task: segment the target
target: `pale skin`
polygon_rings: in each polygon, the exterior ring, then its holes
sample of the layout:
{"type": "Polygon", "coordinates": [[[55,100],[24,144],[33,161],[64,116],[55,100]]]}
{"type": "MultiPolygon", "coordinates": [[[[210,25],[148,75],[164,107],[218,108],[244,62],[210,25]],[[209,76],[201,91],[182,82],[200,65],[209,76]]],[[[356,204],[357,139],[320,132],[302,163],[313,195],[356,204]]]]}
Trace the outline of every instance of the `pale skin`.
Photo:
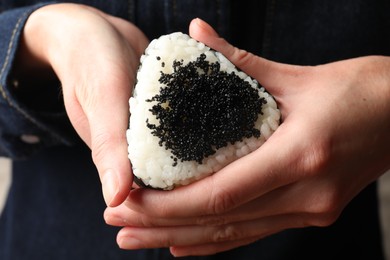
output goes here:
{"type": "Polygon", "coordinates": [[[91,149],[93,159],[102,181],[104,197],[108,206],[104,216],[107,224],[125,227],[118,233],[117,242],[122,249],[169,247],[175,256],[212,254],[241,246],[286,229],[310,226],[328,226],[336,220],[348,202],[364,188],[390,168],[390,57],[378,56],[361,57],[312,67],[288,65],[270,61],[233,47],[223,39],[206,23],[198,19],[193,20],[190,26],[191,36],[222,53],[238,67],[261,83],[275,98],[281,111],[283,122],[274,134],[261,148],[231,164],[213,175],[195,183],[168,192],[145,189],[130,190],[132,182],[130,164],[127,158],[127,146],[124,134],[128,123],[128,100],[134,80],[139,58],[148,41],[141,31],[128,22],[109,16],[94,9],[72,4],[46,6],[32,14],[25,28],[21,53],[32,62],[20,66],[20,71],[43,70],[52,69],[61,81],[68,115],[77,132],[91,149]]]}

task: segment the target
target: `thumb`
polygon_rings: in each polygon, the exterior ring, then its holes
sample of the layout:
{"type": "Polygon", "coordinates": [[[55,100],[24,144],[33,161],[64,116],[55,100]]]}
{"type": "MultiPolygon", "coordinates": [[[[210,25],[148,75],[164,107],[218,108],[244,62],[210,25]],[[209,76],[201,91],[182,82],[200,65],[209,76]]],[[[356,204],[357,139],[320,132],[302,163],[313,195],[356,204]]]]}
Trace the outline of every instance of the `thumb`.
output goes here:
{"type": "Polygon", "coordinates": [[[99,93],[111,93],[108,95],[96,95],[95,102],[91,102],[88,108],[84,109],[87,117],[90,130],[90,138],[89,145],[91,149],[93,161],[97,168],[102,184],[103,195],[107,205],[112,207],[121,204],[129,194],[132,181],[131,167],[127,154],[126,130],[128,127],[128,119],[129,115],[128,108],[128,98],[130,94],[129,84],[126,84],[124,88],[119,88],[114,91],[105,85],[101,86],[99,93]]]}
{"type": "Polygon", "coordinates": [[[190,35],[193,38],[203,43],[213,49],[221,53],[236,66],[249,75],[259,81],[260,84],[266,87],[266,89],[277,94],[280,89],[285,85],[286,81],[296,78],[302,68],[302,66],[289,65],[268,60],[264,58],[255,55],[251,53],[233,46],[224,39],[220,37],[210,25],[198,18],[191,21],[189,29],[190,35]]]}
{"type": "Polygon", "coordinates": [[[127,157],[127,145],[125,137],[125,128],[121,127],[121,133],[108,128],[115,127],[115,123],[111,126],[103,126],[105,125],[98,126],[98,130],[91,132],[91,147],[93,160],[98,170],[102,184],[102,187],[104,199],[107,205],[112,207],[117,206],[123,202],[129,193],[131,185],[132,179],[131,169],[129,160],[127,157]]]}

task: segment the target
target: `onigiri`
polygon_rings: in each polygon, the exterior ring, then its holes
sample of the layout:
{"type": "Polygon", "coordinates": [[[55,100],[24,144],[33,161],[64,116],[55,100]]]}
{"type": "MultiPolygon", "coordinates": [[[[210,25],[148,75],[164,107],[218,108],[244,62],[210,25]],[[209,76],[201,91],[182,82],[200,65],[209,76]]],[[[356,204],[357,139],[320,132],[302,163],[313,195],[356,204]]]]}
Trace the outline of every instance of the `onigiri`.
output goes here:
{"type": "Polygon", "coordinates": [[[170,190],[178,186],[186,185],[215,173],[230,163],[250,153],[260,147],[279,126],[280,112],[274,99],[259,83],[235,67],[226,57],[183,33],[178,32],[164,35],[150,43],[141,59],[133,94],[129,101],[130,111],[129,128],[126,133],[128,144],[128,153],[135,178],[140,185],[157,189],[170,190]]]}

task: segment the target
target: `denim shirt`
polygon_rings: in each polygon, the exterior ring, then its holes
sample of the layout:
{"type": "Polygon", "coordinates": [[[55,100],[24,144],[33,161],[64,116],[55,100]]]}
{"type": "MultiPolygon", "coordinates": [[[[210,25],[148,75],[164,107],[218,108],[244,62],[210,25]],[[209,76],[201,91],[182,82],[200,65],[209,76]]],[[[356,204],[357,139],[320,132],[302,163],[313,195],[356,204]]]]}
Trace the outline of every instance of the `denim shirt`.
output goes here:
{"type": "MultiPolygon", "coordinates": [[[[197,0],[178,1],[170,0],[130,0],[126,1],[88,0],[84,1],[68,1],[82,3],[94,6],[108,13],[134,22],[151,39],[175,31],[187,32],[191,18],[200,17],[212,24],[221,35],[239,47],[243,48],[270,59],[287,63],[313,65],[360,56],[378,54],[390,56],[390,2],[382,0],[341,0],[336,2],[324,0],[288,1],[276,0],[261,1],[197,0]]],[[[60,82],[53,82],[43,87],[49,93],[22,93],[19,89],[28,89],[28,85],[37,84],[33,82],[23,82],[19,79],[13,78],[12,71],[21,33],[29,14],[46,3],[29,0],[20,1],[4,0],[0,3],[0,91],[0,156],[15,158],[24,158],[50,146],[61,145],[70,145],[80,142],[67,117],[60,94],[60,82]],[[44,104],[49,100],[54,104],[55,109],[49,109],[44,104]]]]}

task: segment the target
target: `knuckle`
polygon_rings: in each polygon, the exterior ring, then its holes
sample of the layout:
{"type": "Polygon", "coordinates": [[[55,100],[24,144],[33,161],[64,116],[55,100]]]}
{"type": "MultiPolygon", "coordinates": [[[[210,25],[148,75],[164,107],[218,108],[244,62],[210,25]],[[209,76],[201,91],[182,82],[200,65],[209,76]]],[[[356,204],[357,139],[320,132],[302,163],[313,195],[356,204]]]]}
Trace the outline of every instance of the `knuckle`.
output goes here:
{"type": "Polygon", "coordinates": [[[343,207],[340,207],[341,201],[339,194],[335,191],[325,191],[323,192],[319,192],[319,194],[313,202],[312,200],[312,205],[309,210],[311,216],[309,222],[310,226],[316,226],[323,227],[328,226],[334,223],[337,219],[341,213],[343,207]]]}
{"type": "Polygon", "coordinates": [[[225,218],[221,216],[215,216],[209,215],[211,216],[204,216],[197,219],[197,225],[202,226],[218,226],[226,224],[227,222],[225,218]]]}
{"type": "Polygon", "coordinates": [[[228,211],[232,209],[236,204],[234,198],[232,194],[226,190],[222,188],[214,188],[210,197],[208,208],[209,213],[213,215],[219,215],[228,211]]]}
{"type": "MultiPolygon", "coordinates": [[[[151,218],[143,214],[139,214],[138,218],[139,222],[139,225],[142,227],[153,227],[157,226],[151,218]]],[[[136,217],[135,219],[137,219],[136,217]]]]}
{"type": "Polygon", "coordinates": [[[169,218],[173,218],[177,217],[177,211],[175,207],[171,207],[168,205],[166,205],[163,203],[162,202],[156,212],[156,213],[153,214],[154,217],[169,218]]]}
{"type": "Polygon", "coordinates": [[[212,236],[213,242],[216,242],[233,241],[242,239],[243,235],[241,231],[236,227],[233,225],[221,225],[223,226],[218,226],[212,236]]]}
{"type": "Polygon", "coordinates": [[[233,49],[233,53],[231,57],[231,59],[236,66],[239,67],[243,67],[249,65],[249,64],[253,59],[254,55],[251,53],[247,51],[234,47],[233,49]]]}
{"type": "Polygon", "coordinates": [[[93,136],[92,140],[91,149],[92,153],[92,157],[95,163],[101,159],[104,154],[105,151],[107,151],[107,147],[111,140],[112,140],[112,136],[107,132],[104,132],[93,136]]]}
{"type": "Polygon", "coordinates": [[[329,164],[330,158],[330,150],[327,144],[324,142],[320,143],[318,141],[306,148],[306,150],[303,157],[302,155],[302,159],[301,164],[302,169],[301,170],[304,174],[308,176],[312,176],[320,174],[322,172],[324,172],[329,164]]]}

